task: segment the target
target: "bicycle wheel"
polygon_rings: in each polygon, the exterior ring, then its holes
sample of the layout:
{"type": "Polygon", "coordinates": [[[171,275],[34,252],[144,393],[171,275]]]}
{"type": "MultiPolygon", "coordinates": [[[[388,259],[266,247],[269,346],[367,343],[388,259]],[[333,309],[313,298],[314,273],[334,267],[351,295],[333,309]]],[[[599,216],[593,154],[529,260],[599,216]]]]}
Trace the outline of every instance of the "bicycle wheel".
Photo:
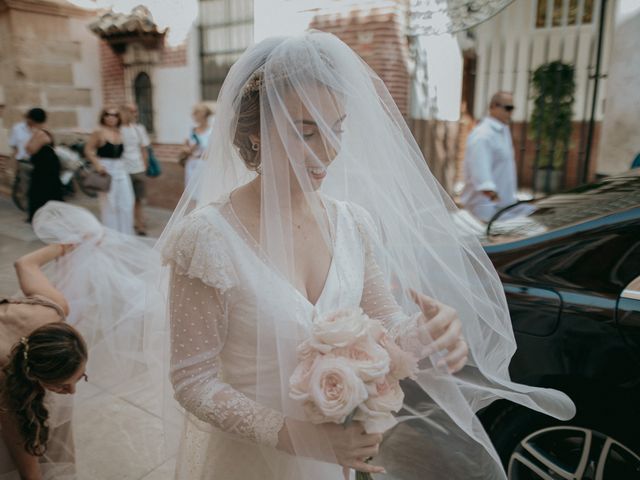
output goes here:
{"type": "Polygon", "coordinates": [[[31,165],[20,161],[18,164],[12,187],[12,199],[17,208],[18,208],[22,211],[28,211],[28,193],[30,178],[31,165]]]}

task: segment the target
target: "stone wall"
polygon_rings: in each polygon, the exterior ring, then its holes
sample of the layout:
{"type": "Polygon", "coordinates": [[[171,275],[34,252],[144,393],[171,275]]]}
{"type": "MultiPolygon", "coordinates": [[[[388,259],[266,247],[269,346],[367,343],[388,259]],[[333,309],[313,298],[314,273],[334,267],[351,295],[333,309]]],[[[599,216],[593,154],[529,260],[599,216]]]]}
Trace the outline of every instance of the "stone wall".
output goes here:
{"type": "Polygon", "coordinates": [[[8,193],[14,174],[13,162],[8,160],[11,150],[7,142],[11,126],[22,120],[27,110],[34,107],[43,107],[48,113],[47,127],[57,139],[72,131],[87,131],[95,126],[99,101],[102,97],[102,87],[97,62],[98,43],[86,26],[93,13],[53,0],[43,0],[38,2],[15,0],[7,3],[1,2],[0,15],[0,157],[0,193],[8,193]]]}

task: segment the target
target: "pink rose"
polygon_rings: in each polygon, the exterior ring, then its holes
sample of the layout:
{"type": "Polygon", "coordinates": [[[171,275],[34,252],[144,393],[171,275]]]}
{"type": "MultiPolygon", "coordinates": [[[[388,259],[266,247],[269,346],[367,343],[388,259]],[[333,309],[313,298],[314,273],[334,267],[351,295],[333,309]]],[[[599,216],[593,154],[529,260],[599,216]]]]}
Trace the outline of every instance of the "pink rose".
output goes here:
{"type": "Polygon", "coordinates": [[[368,382],[385,377],[390,372],[390,357],[386,350],[369,335],[362,337],[347,347],[335,349],[332,354],[349,359],[360,377],[366,382],[368,382]]]}
{"type": "Polygon", "coordinates": [[[369,397],[364,404],[367,409],[378,412],[397,412],[402,408],[404,399],[404,393],[401,388],[398,381],[387,377],[386,379],[375,383],[376,393],[369,396],[369,397]]]}
{"type": "Polygon", "coordinates": [[[295,400],[307,400],[309,397],[309,384],[313,367],[319,355],[317,353],[314,355],[310,354],[300,361],[290,378],[290,397],[295,400]]]}
{"type": "Polygon", "coordinates": [[[328,353],[334,348],[347,347],[361,337],[367,334],[368,324],[370,320],[362,311],[360,308],[351,308],[338,311],[315,319],[312,328],[311,346],[319,351],[323,353],[328,353]]]}
{"type": "Polygon", "coordinates": [[[303,342],[297,347],[297,356],[298,360],[303,361],[309,358],[314,357],[319,353],[311,344],[311,341],[308,339],[303,342]]]}
{"type": "Polygon", "coordinates": [[[403,350],[391,337],[384,333],[379,340],[380,345],[386,350],[390,358],[390,374],[394,379],[399,380],[409,377],[413,379],[418,369],[418,361],[412,354],[403,350]]]}
{"type": "Polygon", "coordinates": [[[386,379],[368,385],[370,396],[364,403],[360,405],[354,419],[363,422],[365,430],[369,433],[382,433],[394,426],[397,422],[391,412],[397,412],[402,408],[404,399],[404,393],[401,388],[398,381],[387,377],[386,379]]]}
{"type": "Polygon", "coordinates": [[[358,376],[349,360],[328,355],[318,357],[311,369],[311,373],[308,383],[309,387],[305,407],[308,416],[313,423],[321,423],[328,422],[343,423],[348,415],[356,409],[368,396],[365,384],[358,376]]]}
{"type": "Polygon", "coordinates": [[[362,422],[364,428],[367,434],[383,433],[392,428],[398,423],[394,416],[390,413],[386,412],[373,412],[365,411],[361,406],[354,417],[354,420],[362,422]]]}

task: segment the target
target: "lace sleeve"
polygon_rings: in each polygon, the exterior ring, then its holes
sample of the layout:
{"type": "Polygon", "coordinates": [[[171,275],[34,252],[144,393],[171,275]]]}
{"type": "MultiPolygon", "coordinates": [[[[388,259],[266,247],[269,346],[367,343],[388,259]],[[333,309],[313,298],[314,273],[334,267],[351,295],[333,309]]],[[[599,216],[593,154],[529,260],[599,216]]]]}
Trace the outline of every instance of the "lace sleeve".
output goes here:
{"type": "Polygon", "coordinates": [[[391,336],[400,347],[420,358],[426,350],[425,346],[417,340],[416,331],[418,327],[418,320],[420,312],[410,316],[405,313],[397,302],[387,282],[383,273],[376,260],[375,245],[380,241],[373,220],[367,211],[356,205],[351,204],[350,209],[353,215],[363,243],[364,267],[364,286],[360,306],[369,317],[380,320],[391,336]]]}
{"type": "Polygon", "coordinates": [[[179,274],[173,267],[170,289],[171,362],[171,380],[177,401],[189,412],[205,422],[209,423],[226,432],[238,435],[250,441],[275,447],[278,441],[278,434],[284,423],[284,418],[281,413],[263,406],[244,395],[222,380],[220,355],[224,347],[227,331],[227,319],[225,301],[225,294],[195,278],[179,274]]]}
{"type": "Polygon", "coordinates": [[[227,241],[224,234],[224,226],[216,221],[216,213],[213,209],[207,210],[203,209],[195,212],[185,218],[165,240],[162,249],[163,263],[171,265],[174,271],[181,275],[199,279],[205,284],[223,292],[234,286],[237,281],[233,263],[228,254],[227,241]]]}

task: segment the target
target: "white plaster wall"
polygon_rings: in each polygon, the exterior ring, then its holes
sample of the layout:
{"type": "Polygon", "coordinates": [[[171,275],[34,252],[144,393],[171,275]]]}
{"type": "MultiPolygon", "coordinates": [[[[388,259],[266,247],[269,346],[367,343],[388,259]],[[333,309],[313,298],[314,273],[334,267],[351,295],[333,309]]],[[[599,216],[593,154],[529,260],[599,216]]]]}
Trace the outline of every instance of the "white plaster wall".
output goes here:
{"type": "MultiPolygon", "coordinates": [[[[533,70],[547,61],[561,59],[565,62],[575,64],[576,88],[574,108],[574,120],[588,119],[590,115],[593,81],[589,81],[589,65],[595,66],[595,43],[598,26],[599,1],[596,0],[594,8],[594,20],[591,24],[579,26],[545,28],[535,29],[535,1],[515,1],[504,10],[491,19],[475,28],[477,60],[474,113],[478,118],[486,113],[491,95],[499,90],[509,90],[514,92],[514,100],[516,107],[513,117],[514,121],[522,121],[530,116],[534,104],[527,96],[530,64],[533,70]]],[[[602,62],[602,72],[606,74],[612,38],[612,13],[616,2],[608,2],[609,22],[605,29],[602,62]]],[[[595,120],[602,120],[607,79],[601,79],[595,120]]]]}
{"type": "Polygon", "coordinates": [[[78,117],[78,131],[91,132],[97,125],[99,112],[102,106],[103,95],[99,47],[99,39],[86,27],[92,19],[84,18],[69,18],[70,37],[71,41],[79,41],[81,45],[81,61],[73,64],[74,87],[91,89],[91,106],[85,107],[75,107],[78,117]]]}
{"type": "Polygon", "coordinates": [[[173,67],[167,67],[159,66],[155,68],[152,75],[155,137],[155,141],[159,143],[181,143],[187,138],[189,130],[192,126],[191,113],[193,105],[200,101],[201,96],[197,34],[197,29],[193,27],[187,39],[187,66],[173,67]]]}
{"type": "Polygon", "coordinates": [[[622,23],[617,26],[615,34],[609,71],[606,110],[602,127],[602,135],[597,162],[597,172],[601,174],[614,174],[628,170],[634,157],[640,152],[640,92],[637,87],[640,83],[640,27],[640,6],[634,14],[624,16],[622,23]]]}
{"type": "MultiPolygon", "coordinates": [[[[321,3],[316,0],[254,0],[254,42],[257,43],[264,39],[272,36],[295,35],[302,33],[307,29],[314,15],[316,14],[321,3]]],[[[331,6],[335,6],[335,2],[331,2],[331,6]]]]}
{"type": "Polygon", "coordinates": [[[450,34],[435,36],[422,36],[415,40],[414,47],[420,50],[415,71],[411,83],[411,117],[419,119],[434,119],[448,121],[458,121],[460,117],[463,61],[457,38],[450,34]]]}

